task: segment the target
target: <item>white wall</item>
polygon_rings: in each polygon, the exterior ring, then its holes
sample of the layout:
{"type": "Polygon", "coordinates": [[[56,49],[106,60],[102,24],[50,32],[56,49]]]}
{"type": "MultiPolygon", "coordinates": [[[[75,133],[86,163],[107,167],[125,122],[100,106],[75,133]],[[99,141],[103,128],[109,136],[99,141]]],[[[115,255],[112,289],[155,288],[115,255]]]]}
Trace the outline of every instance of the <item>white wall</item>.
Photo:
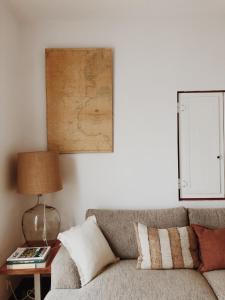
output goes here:
{"type": "MultiPolygon", "coordinates": [[[[26,139],[27,131],[26,121],[27,115],[25,107],[27,99],[23,94],[23,86],[21,64],[22,53],[20,47],[21,38],[20,25],[10,10],[7,5],[7,1],[1,1],[0,6],[0,142],[0,233],[0,266],[5,260],[23,240],[22,236],[21,223],[22,214],[25,209],[31,205],[29,201],[25,200],[16,193],[15,188],[15,165],[16,153],[22,150],[30,149],[34,144],[34,137],[31,136],[30,140],[26,139]]],[[[0,300],[8,299],[9,291],[7,291],[5,277],[0,276],[0,300]]],[[[32,126],[30,126],[29,133],[32,133],[32,126]]]]}
{"type": "Polygon", "coordinates": [[[144,208],[171,207],[179,205],[192,206],[224,206],[224,201],[187,203],[187,202],[178,203],[177,178],[177,143],[176,110],[176,94],[178,90],[192,90],[225,89],[225,61],[224,57],[225,49],[225,18],[217,16],[186,16],[168,17],[137,18],[98,18],[94,15],[90,18],[64,22],[43,20],[24,27],[26,62],[29,69],[26,80],[27,84],[27,103],[30,107],[30,120],[35,124],[38,142],[45,150],[46,144],[44,51],[48,47],[112,47],[114,51],[114,108],[115,128],[114,132],[115,150],[113,154],[93,154],[61,155],[61,161],[64,184],[64,190],[51,197],[58,200],[52,202],[59,208],[62,218],[62,228],[66,228],[72,224],[81,221],[87,208],[144,208]]]}
{"type": "MultiPolygon", "coordinates": [[[[20,89],[17,78],[18,74],[18,60],[19,56],[18,37],[18,31],[17,24],[5,4],[2,1],[0,11],[0,44],[1,48],[0,53],[0,102],[1,106],[0,111],[0,135],[1,139],[0,160],[0,229],[0,264],[2,264],[11,251],[21,242],[22,237],[20,224],[22,208],[21,202],[15,194],[13,183],[13,164],[14,156],[17,151],[18,138],[16,133],[19,120],[17,118],[17,109],[18,93],[20,89]]],[[[8,293],[5,278],[1,276],[0,279],[0,299],[7,299],[8,293]]]]}

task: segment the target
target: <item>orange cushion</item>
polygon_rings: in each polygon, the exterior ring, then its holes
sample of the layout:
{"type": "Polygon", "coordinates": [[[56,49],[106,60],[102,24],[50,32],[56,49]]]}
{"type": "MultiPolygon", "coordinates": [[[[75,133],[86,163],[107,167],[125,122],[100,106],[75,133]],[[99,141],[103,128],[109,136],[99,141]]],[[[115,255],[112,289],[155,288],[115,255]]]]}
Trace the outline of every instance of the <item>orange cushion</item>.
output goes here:
{"type": "Polygon", "coordinates": [[[201,272],[205,272],[220,269],[225,269],[225,228],[215,229],[209,229],[205,227],[198,225],[193,224],[191,225],[198,238],[201,264],[200,263],[199,270],[201,272]]]}

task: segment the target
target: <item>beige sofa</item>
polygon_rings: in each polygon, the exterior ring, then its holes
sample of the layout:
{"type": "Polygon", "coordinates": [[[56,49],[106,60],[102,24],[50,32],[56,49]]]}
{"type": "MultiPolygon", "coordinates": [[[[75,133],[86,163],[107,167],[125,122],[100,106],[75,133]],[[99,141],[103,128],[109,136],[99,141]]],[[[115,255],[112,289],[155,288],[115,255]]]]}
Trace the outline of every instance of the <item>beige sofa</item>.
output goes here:
{"type": "Polygon", "coordinates": [[[88,210],[86,216],[95,215],[99,224],[113,251],[121,260],[117,263],[109,266],[99,275],[88,284],[82,288],[80,288],[79,274],[66,249],[62,247],[55,258],[52,265],[52,285],[51,290],[46,297],[46,300],[145,300],[176,300],[191,299],[189,300],[225,299],[225,270],[212,271],[202,274],[195,270],[182,269],[178,270],[136,270],[136,261],[138,254],[133,226],[133,222],[139,221],[153,227],[163,228],[188,225],[189,223],[200,224],[212,228],[225,227],[225,209],[187,209],[180,207],[169,209],[144,210],[88,210]]]}

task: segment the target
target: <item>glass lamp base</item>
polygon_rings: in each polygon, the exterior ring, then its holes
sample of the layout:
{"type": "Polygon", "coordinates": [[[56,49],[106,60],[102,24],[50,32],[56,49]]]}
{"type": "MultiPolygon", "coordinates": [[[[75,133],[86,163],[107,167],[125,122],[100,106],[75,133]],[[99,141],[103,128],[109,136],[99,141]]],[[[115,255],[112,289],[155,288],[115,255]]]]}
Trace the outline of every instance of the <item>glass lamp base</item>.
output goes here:
{"type": "Polygon", "coordinates": [[[38,246],[49,245],[51,246],[55,244],[60,228],[60,216],[56,208],[42,204],[38,204],[28,210],[24,212],[22,220],[22,228],[25,240],[28,246],[38,246]]]}

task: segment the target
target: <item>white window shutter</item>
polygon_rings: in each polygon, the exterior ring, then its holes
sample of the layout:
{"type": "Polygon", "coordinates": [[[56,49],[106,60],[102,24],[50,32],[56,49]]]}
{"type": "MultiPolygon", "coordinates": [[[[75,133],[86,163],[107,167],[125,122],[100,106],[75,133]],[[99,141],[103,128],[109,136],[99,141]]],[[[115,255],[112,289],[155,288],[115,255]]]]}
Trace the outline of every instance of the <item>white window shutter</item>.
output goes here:
{"type": "Polygon", "coordinates": [[[219,92],[212,93],[179,93],[179,100],[178,104],[179,116],[179,165],[180,187],[180,199],[201,198],[224,198],[224,94],[219,92]]]}

